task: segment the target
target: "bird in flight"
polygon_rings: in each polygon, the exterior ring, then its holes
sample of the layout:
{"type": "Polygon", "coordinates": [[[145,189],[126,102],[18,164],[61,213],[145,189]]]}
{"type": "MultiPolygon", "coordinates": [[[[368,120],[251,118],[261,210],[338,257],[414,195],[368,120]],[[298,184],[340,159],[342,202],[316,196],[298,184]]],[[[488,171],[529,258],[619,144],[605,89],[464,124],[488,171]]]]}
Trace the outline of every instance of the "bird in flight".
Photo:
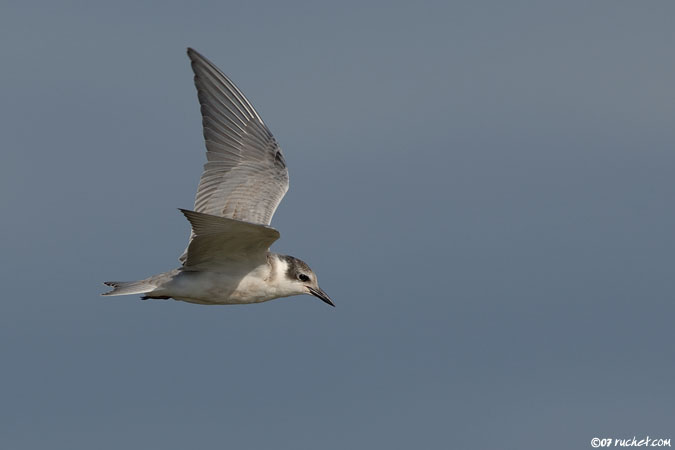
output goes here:
{"type": "Polygon", "coordinates": [[[207,159],[195,199],[194,211],[180,209],[192,226],[188,246],[180,258],[182,267],[137,281],[111,281],[104,283],[114,289],[101,295],[143,294],[142,299],[172,299],[204,305],[257,303],[300,294],[310,294],[335,307],[329,296],[319,287],[316,275],[306,263],[295,257],[269,252],[269,246],[281,236],[277,230],[269,226],[273,215],[289,186],[288,170],[280,147],[252,105],[230,79],[208,60],[190,47],[188,51],[200,104],[207,159]]]}

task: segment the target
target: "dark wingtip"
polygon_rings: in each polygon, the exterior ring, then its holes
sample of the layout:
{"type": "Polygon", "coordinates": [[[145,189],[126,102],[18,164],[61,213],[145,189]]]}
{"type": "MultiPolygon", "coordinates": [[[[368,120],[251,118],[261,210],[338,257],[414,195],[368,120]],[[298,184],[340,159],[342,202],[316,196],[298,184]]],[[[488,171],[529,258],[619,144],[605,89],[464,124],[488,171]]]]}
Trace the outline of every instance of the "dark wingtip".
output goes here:
{"type": "Polygon", "coordinates": [[[188,46],[187,50],[187,54],[192,63],[194,63],[198,60],[203,60],[207,61],[205,57],[197,51],[194,49],[188,46]]]}

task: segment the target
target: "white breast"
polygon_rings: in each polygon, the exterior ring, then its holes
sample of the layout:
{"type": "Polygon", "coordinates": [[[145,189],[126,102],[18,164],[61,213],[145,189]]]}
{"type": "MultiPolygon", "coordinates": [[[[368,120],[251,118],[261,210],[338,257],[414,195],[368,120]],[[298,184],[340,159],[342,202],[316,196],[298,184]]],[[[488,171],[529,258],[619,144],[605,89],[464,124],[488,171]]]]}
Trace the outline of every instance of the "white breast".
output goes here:
{"type": "Polygon", "coordinates": [[[183,301],[202,304],[243,304],[263,302],[277,298],[305,293],[299,287],[298,283],[294,283],[286,278],[287,263],[273,255],[269,259],[269,264],[264,264],[247,273],[242,272],[241,268],[232,267],[232,270],[220,272],[192,271],[181,272],[161,288],[162,294],[183,301]]]}

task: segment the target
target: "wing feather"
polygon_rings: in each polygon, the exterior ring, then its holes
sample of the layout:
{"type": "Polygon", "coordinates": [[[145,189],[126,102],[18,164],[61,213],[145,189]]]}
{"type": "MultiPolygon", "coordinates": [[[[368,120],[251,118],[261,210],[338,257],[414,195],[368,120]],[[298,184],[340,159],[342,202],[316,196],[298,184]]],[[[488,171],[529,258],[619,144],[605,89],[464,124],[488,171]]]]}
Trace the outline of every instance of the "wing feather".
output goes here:
{"type": "Polygon", "coordinates": [[[188,247],[183,265],[186,270],[216,270],[220,267],[231,267],[233,263],[243,266],[258,266],[266,261],[268,249],[273,242],[279,238],[278,231],[268,226],[240,221],[182,209],[181,211],[191,223],[192,231],[192,238],[188,247]]]}
{"type": "Polygon", "coordinates": [[[193,49],[188,49],[201,108],[204,138],[207,151],[207,159],[195,199],[195,211],[257,224],[269,225],[275,211],[288,189],[288,172],[281,150],[273,136],[251,104],[234,84],[213,64],[193,49]]]}

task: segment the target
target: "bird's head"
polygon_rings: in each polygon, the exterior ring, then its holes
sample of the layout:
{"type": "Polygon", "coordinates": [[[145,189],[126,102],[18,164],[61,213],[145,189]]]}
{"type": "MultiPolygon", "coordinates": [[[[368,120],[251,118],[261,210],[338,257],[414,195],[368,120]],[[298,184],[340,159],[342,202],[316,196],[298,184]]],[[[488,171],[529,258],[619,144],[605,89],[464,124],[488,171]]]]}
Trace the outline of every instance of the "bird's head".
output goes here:
{"type": "Polygon", "coordinates": [[[278,255],[285,263],[284,282],[292,288],[294,294],[310,294],[320,299],[331,306],[335,306],[329,296],[319,287],[317,277],[310,267],[303,261],[295,257],[284,255],[278,255]]]}

